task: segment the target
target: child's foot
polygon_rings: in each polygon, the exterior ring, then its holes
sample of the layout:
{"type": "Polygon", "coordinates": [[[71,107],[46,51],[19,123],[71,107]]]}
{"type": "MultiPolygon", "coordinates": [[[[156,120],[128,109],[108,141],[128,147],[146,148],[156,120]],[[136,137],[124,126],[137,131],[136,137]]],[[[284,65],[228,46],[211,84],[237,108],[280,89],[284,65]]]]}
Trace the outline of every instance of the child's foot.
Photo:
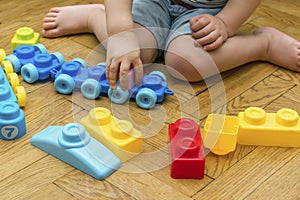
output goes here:
{"type": "Polygon", "coordinates": [[[89,4],[87,5],[70,6],[64,7],[52,8],[46,15],[43,21],[43,26],[42,35],[45,37],[58,37],[60,36],[74,34],[88,32],[93,32],[92,28],[89,23],[90,19],[94,12],[104,11],[104,6],[100,4],[89,4]]]}
{"type": "Polygon", "coordinates": [[[266,53],[265,60],[291,70],[295,71],[300,72],[300,42],[285,34],[273,28],[269,27],[261,27],[263,28],[259,28],[253,33],[258,34],[265,34],[265,35],[268,39],[268,45],[266,53]]]}

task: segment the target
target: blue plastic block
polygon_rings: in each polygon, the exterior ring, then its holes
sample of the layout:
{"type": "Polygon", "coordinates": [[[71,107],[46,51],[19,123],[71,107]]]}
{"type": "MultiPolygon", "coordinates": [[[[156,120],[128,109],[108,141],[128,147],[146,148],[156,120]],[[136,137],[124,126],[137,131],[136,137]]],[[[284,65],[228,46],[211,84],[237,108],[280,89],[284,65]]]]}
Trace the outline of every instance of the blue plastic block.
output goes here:
{"type": "Polygon", "coordinates": [[[121,163],[119,159],[110,151],[103,145],[89,135],[86,131],[83,126],[77,123],[71,123],[64,126],[50,126],[35,135],[31,139],[31,144],[36,147],[67,163],[74,167],[91,176],[99,180],[103,180],[104,179],[120,168],[121,163]]]}
{"type": "Polygon", "coordinates": [[[39,80],[40,81],[50,80],[51,76],[51,71],[54,70],[59,70],[64,61],[63,57],[60,53],[56,52],[55,53],[49,54],[41,54],[35,55],[33,59],[33,63],[29,63],[25,65],[22,66],[21,70],[21,74],[24,80],[29,83],[33,83],[39,80]]]}
{"type": "Polygon", "coordinates": [[[23,110],[20,109],[19,105],[15,102],[9,101],[7,101],[3,103],[0,103],[0,134],[0,139],[5,140],[14,140],[19,138],[25,135],[26,133],[26,127],[25,118],[23,110]]]}
{"type": "Polygon", "coordinates": [[[2,67],[0,67],[0,103],[8,101],[18,102],[18,101],[10,85],[10,84],[7,79],[2,67]]]}
{"type": "Polygon", "coordinates": [[[15,73],[19,73],[21,69],[22,66],[29,63],[33,63],[33,59],[35,56],[36,55],[43,53],[47,53],[47,51],[44,45],[40,44],[37,44],[33,46],[29,45],[21,45],[16,48],[13,52],[13,53],[9,55],[4,59],[6,60],[10,60],[14,68],[15,73]]]}

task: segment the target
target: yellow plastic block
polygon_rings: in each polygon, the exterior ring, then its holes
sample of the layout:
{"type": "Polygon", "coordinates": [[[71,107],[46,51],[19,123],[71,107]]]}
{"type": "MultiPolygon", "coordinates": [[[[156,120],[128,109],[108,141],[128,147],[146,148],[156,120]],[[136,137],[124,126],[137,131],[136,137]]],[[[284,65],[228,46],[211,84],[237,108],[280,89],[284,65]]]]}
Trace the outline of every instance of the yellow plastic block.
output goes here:
{"type": "Polygon", "coordinates": [[[91,110],[88,115],[80,120],[80,123],[84,126],[91,136],[103,144],[108,148],[123,162],[133,157],[142,152],[142,133],[134,128],[130,121],[122,120],[116,118],[112,116],[110,111],[107,109],[102,107],[98,107],[91,110]]]}
{"type": "Polygon", "coordinates": [[[240,125],[238,135],[238,144],[251,145],[273,146],[286,147],[300,147],[300,125],[299,116],[297,112],[291,109],[284,108],[277,111],[277,113],[266,113],[263,109],[255,107],[249,107],[244,112],[240,112],[238,116],[240,120],[240,125]]]}
{"type": "Polygon", "coordinates": [[[0,49],[0,62],[3,61],[6,56],[6,53],[4,49],[0,49]]]}
{"type": "Polygon", "coordinates": [[[220,155],[224,155],[229,153],[235,150],[237,142],[237,134],[239,126],[239,118],[235,116],[229,116],[217,114],[209,114],[204,127],[204,132],[203,136],[204,140],[204,146],[208,148],[215,154],[220,155]]]}
{"type": "Polygon", "coordinates": [[[16,32],[12,40],[11,41],[11,45],[13,50],[19,45],[33,45],[39,43],[40,39],[40,34],[35,32],[34,31],[32,28],[26,27],[20,27],[16,32]]]}

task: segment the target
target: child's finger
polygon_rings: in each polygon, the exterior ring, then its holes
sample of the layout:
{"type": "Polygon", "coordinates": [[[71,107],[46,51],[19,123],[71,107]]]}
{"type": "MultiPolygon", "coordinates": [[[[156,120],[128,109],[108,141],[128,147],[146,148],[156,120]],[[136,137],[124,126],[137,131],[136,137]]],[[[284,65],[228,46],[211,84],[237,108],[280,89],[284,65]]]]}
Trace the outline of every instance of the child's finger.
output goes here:
{"type": "Polygon", "coordinates": [[[196,40],[198,44],[204,46],[211,43],[215,42],[218,38],[219,35],[218,34],[216,31],[213,31],[211,32],[207,35],[201,38],[197,39],[196,40]]]}
{"type": "Polygon", "coordinates": [[[127,61],[123,61],[120,66],[119,79],[120,77],[120,85],[123,90],[128,89],[128,74],[131,64],[131,63],[127,61]]]}
{"type": "Polygon", "coordinates": [[[133,71],[134,69],[135,83],[138,84],[140,82],[143,77],[143,64],[141,60],[142,59],[138,59],[134,64],[134,66],[133,71]]]}
{"type": "Polygon", "coordinates": [[[108,82],[109,80],[110,87],[114,89],[116,86],[118,75],[119,67],[119,63],[117,62],[115,62],[110,65],[108,71],[109,69],[109,74],[108,78],[109,76],[108,82]]]}

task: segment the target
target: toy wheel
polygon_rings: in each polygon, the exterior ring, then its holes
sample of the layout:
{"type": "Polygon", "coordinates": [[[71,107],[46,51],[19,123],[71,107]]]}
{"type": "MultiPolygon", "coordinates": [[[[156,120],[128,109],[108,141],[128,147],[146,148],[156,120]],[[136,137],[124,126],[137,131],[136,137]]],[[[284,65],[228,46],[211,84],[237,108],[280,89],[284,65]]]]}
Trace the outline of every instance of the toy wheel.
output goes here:
{"type": "Polygon", "coordinates": [[[97,80],[93,79],[86,79],[81,86],[81,92],[85,98],[90,99],[95,99],[100,95],[101,91],[101,86],[97,80]]]}
{"type": "Polygon", "coordinates": [[[125,103],[128,99],[129,98],[129,94],[128,90],[122,90],[118,85],[115,89],[111,89],[111,87],[108,91],[108,96],[112,102],[117,104],[121,104],[125,103]]]}
{"type": "Polygon", "coordinates": [[[15,87],[20,85],[20,83],[18,75],[15,73],[10,73],[7,75],[8,81],[9,81],[12,88],[14,89],[15,87]]]}
{"type": "Polygon", "coordinates": [[[52,56],[56,59],[57,59],[60,64],[63,64],[65,62],[64,58],[62,54],[58,52],[55,52],[50,55],[52,56]]]}
{"type": "Polygon", "coordinates": [[[75,86],[75,83],[72,77],[66,74],[61,74],[55,79],[54,84],[54,86],[57,92],[61,93],[62,94],[68,94],[72,93],[73,90],[75,86]]]}
{"type": "Polygon", "coordinates": [[[105,62],[101,62],[96,65],[99,66],[106,68],[106,63],[105,62]]]}
{"type": "Polygon", "coordinates": [[[43,54],[47,54],[48,53],[46,47],[42,44],[35,44],[34,47],[35,49],[39,51],[39,52],[43,54]]]}
{"type": "Polygon", "coordinates": [[[162,78],[163,81],[166,81],[166,77],[165,74],[159,71],[153,71],[148,75],[156,75],[162,78]]]}
{"type": "Polygon", "coordinates": [[[0,61],[3,61],[6,56],[6,53],[4,49],[0,49],[0,61]]]}
{"type": "Polygon", "coordinates": [[[77,62],[81,64],[82,67],[87,68],[87,63],[85,62],[86,61],[80,58],[76,58],[71,61],[76,62],[77,62]]]}
{"type": "Polygon", "coordinates": [[[37,81],[39,78],[39,73],[36,67],[32,64],[28,64],[24,65],[21,69],[21,74],[24,80],[29,83],[33,83],[37,81]]]}
{"type": "Polygon", "coordinates": [[[148,88],[142,88],[137,94],[136,98],[136,102],[140,108],[148,109],[153,108],[157,100],[157,98],[156,93],[152,90],[148,88]]]}
{"type": "Polygon", "coordinates": [[[2,66],[6,74],[7,77],[8,75],[9,74],[14,72],[14,70],[12,64],[9,60],[3,60],[1,63],[2,66]]]}
{"type": "Polygon", "coordinates": [[[14,69],[14,72],[18,73],[19,71],[20,73],[21,67],[21,63],[19,59],[14,55],[12,54],[8,56],[3,60],[9,60],[11,63],[14,69]]]}
{"type": "Polygon", "coordinates": [[[18,100],[18,103],[20,107],[24,107],[26,103],[26,92],[24,87],[22,86],[16,86],[14,90],[14,92],[18,100]]]}

